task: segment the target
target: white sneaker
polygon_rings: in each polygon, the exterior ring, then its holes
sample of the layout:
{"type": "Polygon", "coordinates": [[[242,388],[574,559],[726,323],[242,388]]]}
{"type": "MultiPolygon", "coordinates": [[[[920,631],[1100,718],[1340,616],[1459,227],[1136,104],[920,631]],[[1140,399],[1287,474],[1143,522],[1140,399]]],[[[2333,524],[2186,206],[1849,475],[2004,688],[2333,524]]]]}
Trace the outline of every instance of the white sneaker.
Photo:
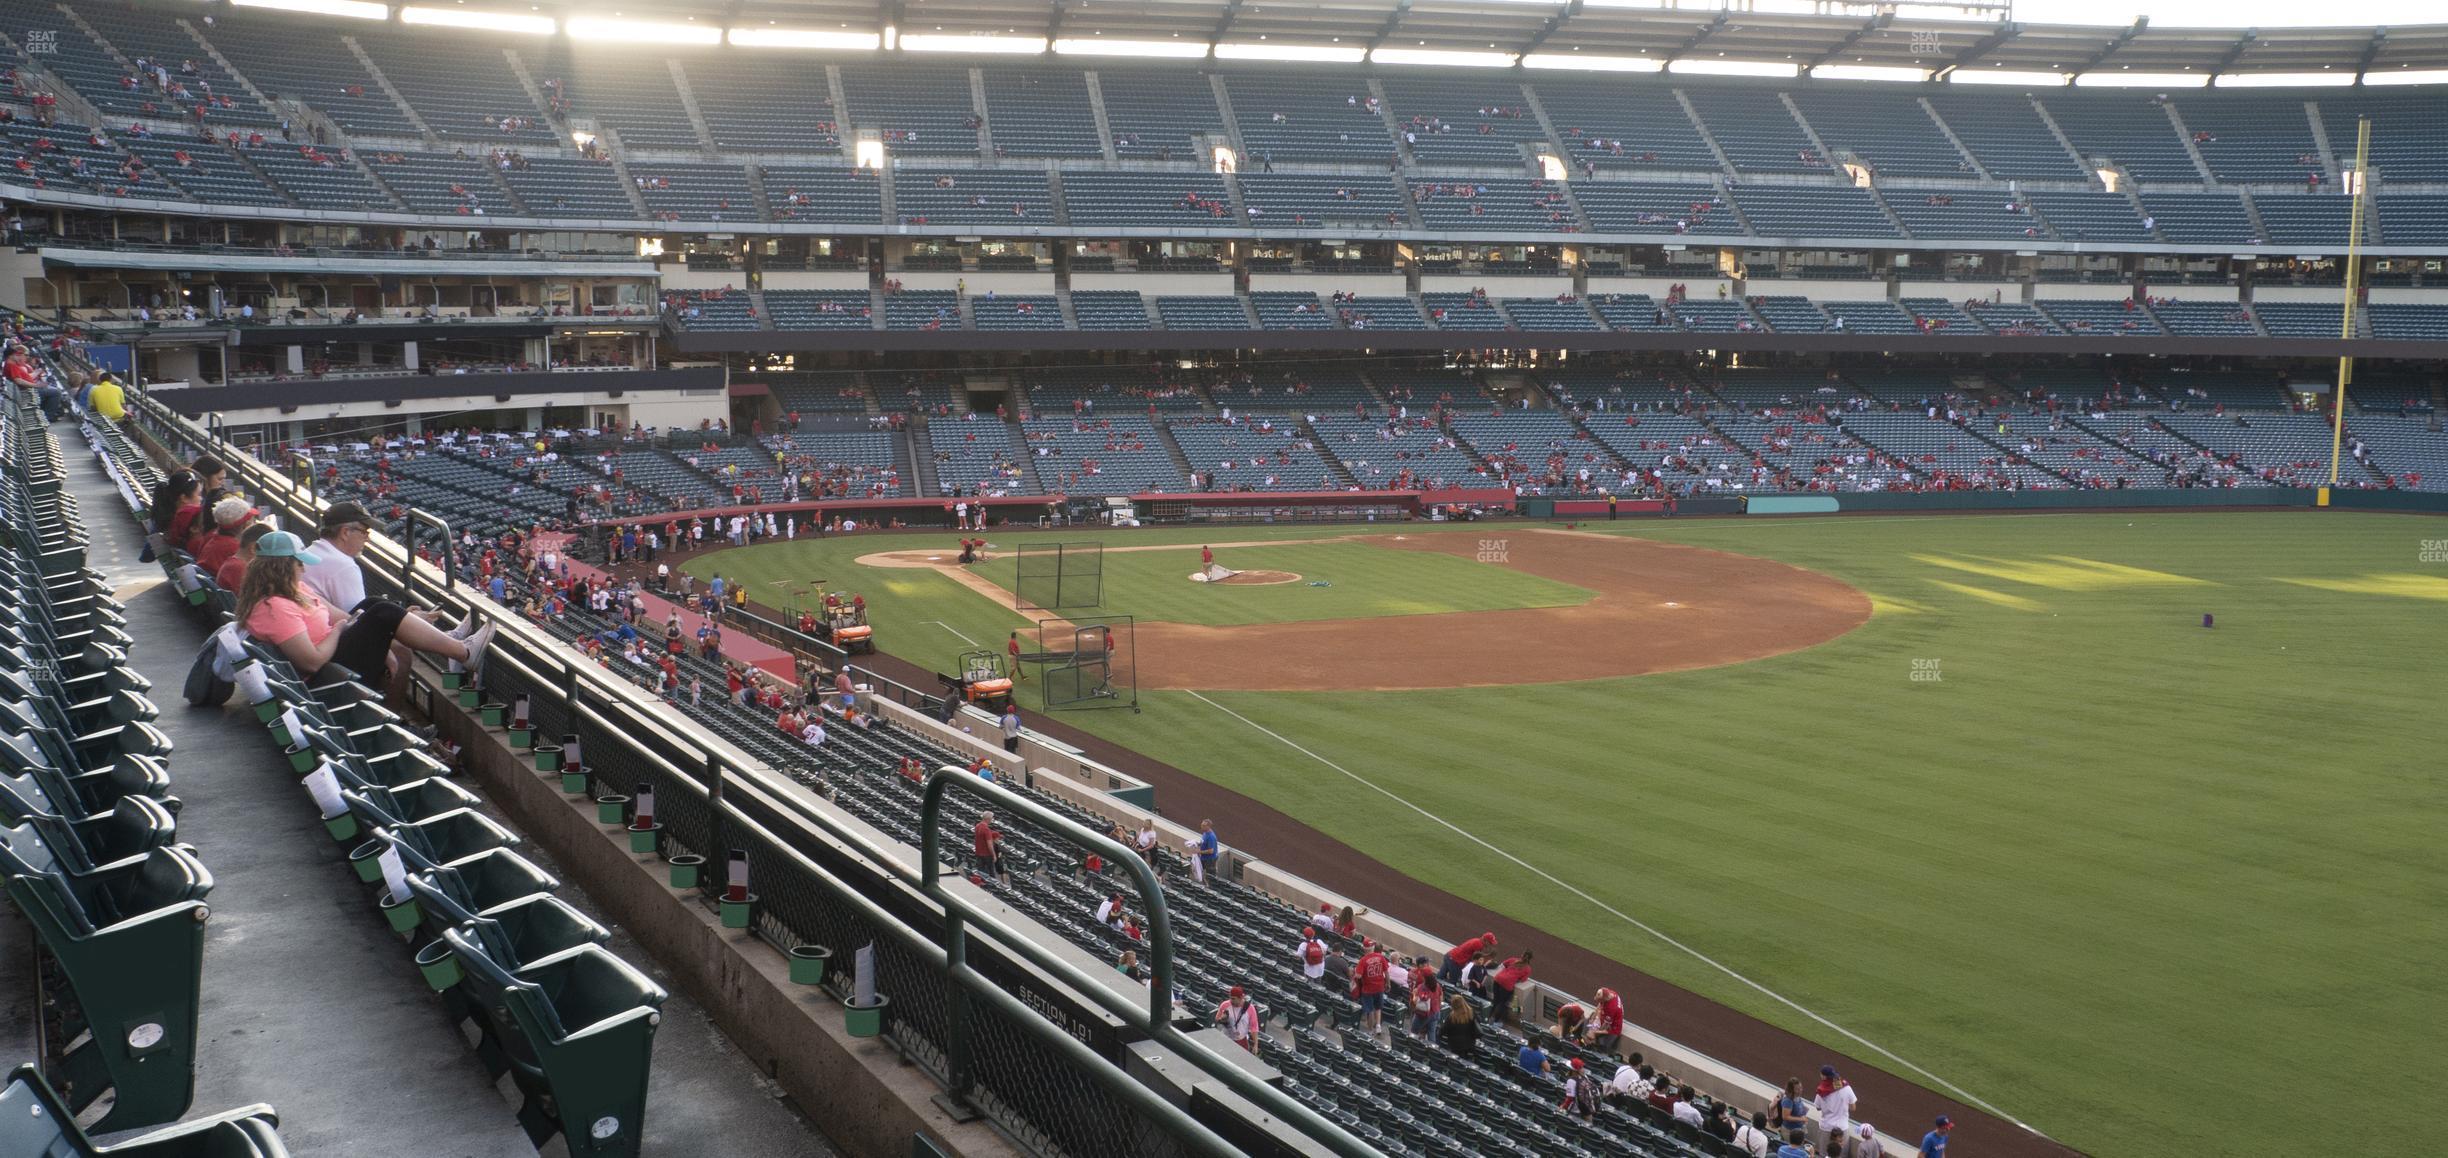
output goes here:
{"type": "Polygon", "coordinates": [[[494,633],[495,626],[489,621],[484,623],[474,632],[463,640],[467,650],[467,658],[463,661],[454,661],[459,670],[474,675],[481,672],[485,652],[494,633]]]}
{"type": "Polygon", "coordinates": [[[479,617],[471,612],[445,634],[452,639],[466,640],[480,625],[481,621],[479,617]]]}

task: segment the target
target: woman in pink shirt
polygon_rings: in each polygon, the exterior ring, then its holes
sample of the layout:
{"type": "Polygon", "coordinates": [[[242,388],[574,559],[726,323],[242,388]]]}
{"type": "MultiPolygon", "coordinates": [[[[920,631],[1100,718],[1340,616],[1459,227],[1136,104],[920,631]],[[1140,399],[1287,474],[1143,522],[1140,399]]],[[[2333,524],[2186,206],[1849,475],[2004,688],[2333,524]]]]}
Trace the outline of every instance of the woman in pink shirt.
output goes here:
{"type": "Polygon", "coordinates": [[[478,626],[472,616],[461,625],[465,637],[450,635],[389,600],[370,599],[348,616],[332,610],[300,582],[304,566],[321,560],[293,533],[271,532],[258,539],[239,591],[237,617],[252,638],[276,646],[302,676],[310,676],[330,665],[342,666],[364,682],[378,683],[383,680],[393,639],[422,652],[459,662],[469,671],[476,670],[494,629],[490,622],[478,626]]]}

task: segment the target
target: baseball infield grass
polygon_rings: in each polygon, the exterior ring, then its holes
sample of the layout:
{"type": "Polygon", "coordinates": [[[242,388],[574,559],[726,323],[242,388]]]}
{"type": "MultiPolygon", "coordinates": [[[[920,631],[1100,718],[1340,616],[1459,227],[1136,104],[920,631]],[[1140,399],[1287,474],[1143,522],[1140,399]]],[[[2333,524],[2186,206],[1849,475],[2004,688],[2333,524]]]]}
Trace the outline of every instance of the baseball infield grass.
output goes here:
{"type": "MultiPolygon", "coordinates": [[[[1082,711],[1066,719],[1279,806],[1405,873],[1516,916],[1804,1035],[1912,1072],[1370,787],[1379,785],[1818,1014],[2020,1121],[2092,1153],[2177,1158],[2244,1149],[2366,1152],[2402,1143],[2408,1125],[2389,1112],[2335,1113],[2267,1090],[2300,1077],[2374,1107],[2405,1104],[2448,1016],[2448,796],[2434,736],[2448,649],[2448,568],[2424,542],[2448,539],[2448,522],[2408,516],[2289,512],[1594,523],[1589,528],[1773,558],[1833,575],[1870,594],[1876,613],[1862,628],[1820,647],[1732,667],[1562,685],[1424,693],[1143,693],[1144,715],[1082,711]]],[[[863,572],[848,560],[907,542],[879,538],[724,553],[695,562],[754,576],[782,552],[866,592],[885,648],[930,663],[1021,625],[1011,611],[930,572],[863,572]]],[[[1117,533],[1113,543],[1195,542],[1217,531],[1117,533]]],[[[1862,1117],[1906,1137],[1924,1128],[1863,1105],[1862,1117]]]]}
{"type": "MultiPolygon", "coordinates": [[[[1101,554],[1107,607],[1147,620],[1219,626],[1575,605],[1595,596],[1590,590],[1520,572],[1481,565],[1463,557],[1397,551],[1358,542],[1317,542],[1283,546],[1229,546],[1215,552],[1219,564],[1238,571],[1272,570],[1300,576],[1295,582],[1263,585],[1199,584],[1187,578],[1201,567],[1198,544],[1158,550],[1107,550],[1101,554]]],[[[1016,585],[1018,558],[1006,554],[976,567],[976,572],[1009,591],[1016,585]]],[[[1227,530],[1216,541],[1246,541],[1243,535],[1227,530]]]]}

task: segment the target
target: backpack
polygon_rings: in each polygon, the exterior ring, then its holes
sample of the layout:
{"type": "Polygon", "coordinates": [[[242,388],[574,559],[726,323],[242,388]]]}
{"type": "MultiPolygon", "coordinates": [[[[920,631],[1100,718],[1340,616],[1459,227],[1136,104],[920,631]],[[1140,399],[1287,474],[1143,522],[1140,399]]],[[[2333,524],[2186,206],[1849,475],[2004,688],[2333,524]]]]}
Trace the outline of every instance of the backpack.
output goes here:
{"type": "Polygon", "coordinates": [[[1303,953],[1303,957],[1307,964],[1314,966],[1322,965],[1325,955],[1325,948],[1322,942],[1313,939],[1306,942],[1303,953]]]}
{"type": "Polygon", "coordinates": [[[234,662],[244,655],[236,623],[225,624],[210,635],[200,649],[184,683],[182,693],[187,702],[196,707],[218,707],[228,702],[234,692],[234,662]]]}

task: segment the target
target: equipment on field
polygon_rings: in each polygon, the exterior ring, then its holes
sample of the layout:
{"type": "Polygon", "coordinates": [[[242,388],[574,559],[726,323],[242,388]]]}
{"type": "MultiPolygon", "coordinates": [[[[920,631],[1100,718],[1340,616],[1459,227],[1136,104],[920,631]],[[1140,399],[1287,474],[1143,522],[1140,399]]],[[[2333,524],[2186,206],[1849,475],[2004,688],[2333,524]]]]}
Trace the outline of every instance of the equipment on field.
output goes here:
{"type": "Polygon", "coordinates": [[[1239,574],[1240,572],[1227,568],[1220,564],[1209,563],[1202,570],[1189,576],[1193,582],[1207,583],[1220,582],[1239,574]]]}
{"type": "Polygon", "coordinates": [[[863,596],[826,592],[818,609],[800,613],[799,627],[802,632],[824,640],[848,654],[873,654],[876,650],[872,628],[868,622],[863,596]]]}
{"type": "Polygon", "coordinates": [[[1080,619],[1049,619],[1038,622],[1038,650],[1020,654],[1020,662],[1045,665],[1038,683],[1042,708],[1048,711],[1087,707],[1126,707],[1139,712],[1134,659],[1134,616],[1123,615],[1080,619]]]}
{"type": "Polygon", "coordinates": [[[939,679],[952,696],[983,709],[999,713],[1012,704],[1013,680],[1004,655],[996,652],[980,650],[963,653],[959,658],[955,674],[939,674],[939,679]]]}
{"type": "Polygon", "coordinates": [[[1102,606],[1102,543],[1054,543],[1022,541],[1017,549],[1017,579],[1014,587],[1015,609],[1036,608],[1046,610],[1102,606]]]}

